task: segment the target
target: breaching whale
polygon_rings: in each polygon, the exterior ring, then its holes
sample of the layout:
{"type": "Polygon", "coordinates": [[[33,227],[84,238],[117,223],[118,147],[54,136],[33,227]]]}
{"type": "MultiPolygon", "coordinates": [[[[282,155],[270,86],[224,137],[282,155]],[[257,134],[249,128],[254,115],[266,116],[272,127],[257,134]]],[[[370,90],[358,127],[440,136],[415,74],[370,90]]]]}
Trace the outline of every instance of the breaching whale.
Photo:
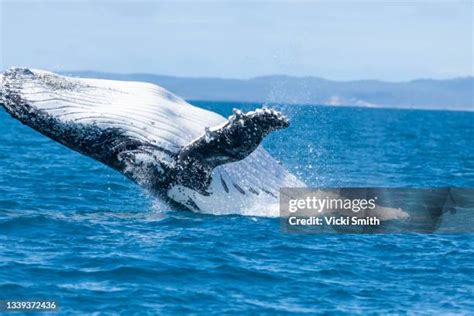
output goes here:
{"type": "Polygon", "coordinates": [[[260,144],[264,137],[275,130],[287,127],[290,121],[280,113],[269,109],[259,109],[245,113],[237,110],[227,119],[213,112],[196,107],[161,87],[149,83],[78,78],[58,75],[47,71],[23,68],[11,68],[0,77],[0,102],[9,114],[24,124],[60,143],[80,153],[93,158],[121,173],[171,205],[177,205],[193,211],[217,214],[229,214],[233,213],[249,215],[265,215],[278,216],[278,195],[280,187],[301,187],[306,185],[289,172],[266,152],[260,144]]]}

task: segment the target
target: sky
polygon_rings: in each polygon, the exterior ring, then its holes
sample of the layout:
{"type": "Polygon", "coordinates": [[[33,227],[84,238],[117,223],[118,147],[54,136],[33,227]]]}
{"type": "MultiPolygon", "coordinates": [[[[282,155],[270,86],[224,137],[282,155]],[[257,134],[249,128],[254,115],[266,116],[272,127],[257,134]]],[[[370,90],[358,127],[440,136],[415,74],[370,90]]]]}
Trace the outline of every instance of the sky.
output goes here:
{"type": "Polygon", "coordinates": [[[473,21],[474,1],[437,0],[359,1],[208,1],[147,2],[133,1],[16,1],[0,0],[0,69],[4,70],[13,66],[20,66],[58,71],[90,70],[119,73],[146,73],[198,77],[249,78],[263,75],[282,74],[297,76],[313,76],[336,80],[375,79],[393,81],[403,81],[418,78],[446,78],[472,76],[474,72],[473,59],[474,54],[473,21]]]}

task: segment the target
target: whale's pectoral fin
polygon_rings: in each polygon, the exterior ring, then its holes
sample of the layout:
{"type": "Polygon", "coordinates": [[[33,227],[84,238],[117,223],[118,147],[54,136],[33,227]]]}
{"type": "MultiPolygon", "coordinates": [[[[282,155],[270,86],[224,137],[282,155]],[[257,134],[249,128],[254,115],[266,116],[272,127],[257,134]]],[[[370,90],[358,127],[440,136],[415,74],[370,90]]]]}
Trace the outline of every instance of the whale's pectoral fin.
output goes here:
{"type": "Polygon", "coordinates": [[[229,117],[225,123],[215,127],[206,128],[205,133],[182,149],[179,154],[179,161],[181,166],[181,170],[178,179],[182,184],[187,186],[198,187],[203,191],[208,187],[210,180],[210,175],[213,169],[220,165],[237,161],[244,159],[256,149],[264,138],[272,131],[288,127],[289,123],[288,119],[279,112],[265,108],[245,113],[235,109],[233,115],[229,117]]]}

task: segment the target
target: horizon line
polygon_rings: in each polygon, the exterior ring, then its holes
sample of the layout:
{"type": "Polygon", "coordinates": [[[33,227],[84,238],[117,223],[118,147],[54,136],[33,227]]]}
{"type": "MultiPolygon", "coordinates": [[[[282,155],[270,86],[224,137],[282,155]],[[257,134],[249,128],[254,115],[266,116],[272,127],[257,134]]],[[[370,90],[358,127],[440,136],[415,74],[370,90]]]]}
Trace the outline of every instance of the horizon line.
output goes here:
{"type": "MultiPolygon", "coordinates": [[[[195,79],[218,80],[225,80],[248,81],[259,79],[281,77],[279,78],[300,79],[315,79],[341,83],[350,82],[371,82],[400,83],[407,83],[419,81],[441,81],[466,80],[474,80],[474,74],[466,75],[460,75],[451,77],[441,78],[425,77],[421,76],[413,79],[397,80],[380,79],[372,78],[348,79],[330,79],[325,77],[314,75],[291,75],[278,73],[272,74],[264,74],[256,76],[244,78],[239,78],[212,76],[195,76],[175,75],[146,72],[113,72],[97,70],[47,70],[52,72],[59,73],[64,75],[70,73],[70,74],[85,73],[107,74],[116,75],[147,75],[163,77],[168,77],[184,79],[195,79]]],[[[13,68],[24,68],[39,69],[41,68],[29,67],[10,66],[2,69],[2,73],[7,70],[13,68]]],[[[43,70],[47,69],[40,69],[43,70]]]]}
{"type": "Polygon", "coordinates": [[[468,75],[461,75],[443,78],[423,77],[418,77],[413,79],[399,80],[378,79],[372,78],[350,79],[330,79],[325,77],[314,75],[291,75],[278,73],[270,74],[264,74],[256,76],[243,78],[211,76],[195,76],[175,75],[146,72],[114,72],[91,70],[58,70],[57,73],[88,73],[86,72],[101,74],[126,75],[147,75],[165,77],[169,77],[185,79],[200,79],[223,80],[252,81],[250,80],[275,77],[285,77],[293,79],[316,79],[335,82],[352,82],[369,81],[393,83],[407,83],[426,80],[437,81],[447,81],[467,79],[474,79],[474,74],[468,75]]]}

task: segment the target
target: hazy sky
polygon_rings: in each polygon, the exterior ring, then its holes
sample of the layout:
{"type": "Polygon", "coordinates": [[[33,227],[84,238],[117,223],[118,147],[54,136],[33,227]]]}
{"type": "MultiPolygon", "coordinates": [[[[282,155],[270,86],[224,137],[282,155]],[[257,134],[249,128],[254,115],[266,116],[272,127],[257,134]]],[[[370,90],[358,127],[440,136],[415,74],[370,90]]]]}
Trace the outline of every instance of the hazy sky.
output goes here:
{"type": "Polygon", "coordinates": [[[24,66],[54,70],[93,70],[124,73],[139,72],[184,76],[244,78],[270,74],[284,74],[302,76],[315,76],[341,80],[368,78],[390,80],[405,80],[422,77],[443,78],[473,75],[473,1],[436,1],[322,1],[304,2],[286,1],[246,2],[206,1],[155,2],[121,1],[96,2],[8,1],[0,0],[1,55],[0,68],[5,69],[12,66],[24,66]]]}

